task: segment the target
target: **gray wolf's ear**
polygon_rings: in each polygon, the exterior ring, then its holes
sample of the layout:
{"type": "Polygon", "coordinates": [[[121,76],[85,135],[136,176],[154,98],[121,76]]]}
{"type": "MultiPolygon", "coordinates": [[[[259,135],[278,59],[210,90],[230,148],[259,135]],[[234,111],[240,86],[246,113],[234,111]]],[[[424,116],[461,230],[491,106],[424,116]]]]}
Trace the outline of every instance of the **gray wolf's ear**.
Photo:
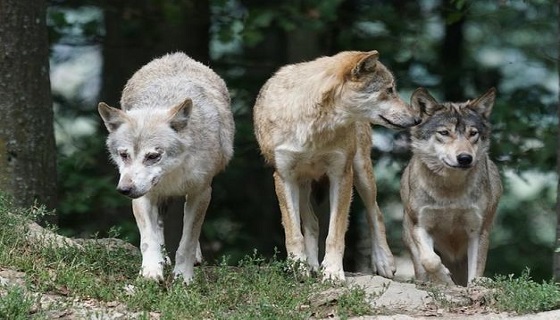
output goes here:
{"type": "Polygon", "coordinates": [[[169,112],[170,118],[169,122],[172,129],[178,132],[185,128],[187,125],[192,108],[193,103],[190,98],[186,98],[183,102],[172,108],[169,112]]]}
{"type": "Polygon", "coordinates": [[[421,113],[422,117],[426,115],[431,115],[437,110],[441,108],[436,100],[429,93],[425,88],[421,87],[416,89],[413,93],[411,97],[411,105],[414,110],[421,113]]]}
{"type": "Polygon", "coordinates": [[[353,68],[351,73],[352,79],[358,79],[362,76],[370,73],[374,71],[378,61],[379,55],[378,51],[375,50],[367,52],[365,56],[361,58],[358,62],[353,68]]]}
{"type": "Polygon", "coordinates": [[[490,115],[495,101],[496,93],[496,89],[492,87],[483,95],[473,101],[469,102],[468,107],[480,114],[485,118],[488,119],[490,115]]]}
{"type": "Polygon", "coordinates": [[[118,129],[119,126],[125,122],[127,117],[125,113],[121,110],[110,106],[103,102],[98,103],[98,111],[100,115],[104,122],[104,124],[109,132],[110,133],[118,129]]]}

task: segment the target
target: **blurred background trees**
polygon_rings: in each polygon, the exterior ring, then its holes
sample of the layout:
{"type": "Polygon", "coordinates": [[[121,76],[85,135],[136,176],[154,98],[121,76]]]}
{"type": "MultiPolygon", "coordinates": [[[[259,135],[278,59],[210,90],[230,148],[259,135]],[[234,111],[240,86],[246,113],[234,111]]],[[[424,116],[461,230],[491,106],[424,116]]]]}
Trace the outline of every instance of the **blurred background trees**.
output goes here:
{"type": "MultiPolygon", "coordinates": [[[[212,199],[201,238],[204,255],[210,261],[226,254],[232,262],[255,249],[265,255],[284,254],[283,234],[270,168],[265,167],[253,135],[252,105],[260,87],[281,65],[308,60],[346,50],[379,50],[381,59],[396,75],[401,96],[407,100],[415,87],[424,86],[440,100],[462,100],[476,97],[494,85],[499,91],[492,117],[494,128],[491,155],[500,167],[505,189],[492,235],[487,274],[519,274],[527,265],[536,279],[551,278],[555,235],[555,205],[557,187],[556,160],[556,108],[558,103],[557,42],[557,6],[546,0],[476,1],[451,0],[393,1],[339,0],[278,1],[242,0],[167,0],[81,1],[49,0],[48,19],[51,43],[51,69],[58,157],[59,204],[57,209],[60,230],[74,237],[107,236],[117,229],[120,236],[137,245],[138,236],[128,200],[114,191],[118,172],[109,162],[104,146],[106,135],[96,111],[97,102],[102,101],[117,106],[125,81],[139,68],[153,58],[172,51],[183,51],[211,67],[226,80],[231,93],[236,123],[235,155],[227,170],[215,179],[212,199]]],[[[409,156],[406,135],[375,127],[373,156],[379,188],[379,203],[386,217],[390,247],[397,256],[404,253],[401,237],[402,208],[398,194],[400,174],[409,156]]],[[[364,270],[367,266],[367,229],[361,203],[356,200],[353,204],[345,261],[347,270],[364,270]]]]}

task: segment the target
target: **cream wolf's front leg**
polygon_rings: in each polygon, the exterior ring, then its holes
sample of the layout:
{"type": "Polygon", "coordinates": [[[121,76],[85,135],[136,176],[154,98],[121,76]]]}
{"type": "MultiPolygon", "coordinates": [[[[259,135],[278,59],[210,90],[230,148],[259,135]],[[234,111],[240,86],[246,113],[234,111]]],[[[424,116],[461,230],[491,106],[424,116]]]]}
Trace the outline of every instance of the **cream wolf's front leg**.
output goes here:
{"type": "Polygon", "coordinates": [[[140,272],[143,277],[159,281],[163,281],[163,267],[165,260],[163,253],[164,247],[164,242],[163,221],[159,214],[157,201],[146,196],[132,200],[133,211],[140,235],[140,247],[142,255],[142,267],[140,272]]]}
{"type": "Polygon", "coordinates": [[[198,240],[200,236],[202,226],[211,197],[211,192],[212,188],[209,186],[197,194],[191,194],[187,196],[184,207],[183,228],[182,236],[176,254],[175,265],[173,273],[176,278],[181,277],[185,283],[189,283],[192,279],[194,275],[194,266],[197,259],[197,251],[200,250],[198,240]]]}

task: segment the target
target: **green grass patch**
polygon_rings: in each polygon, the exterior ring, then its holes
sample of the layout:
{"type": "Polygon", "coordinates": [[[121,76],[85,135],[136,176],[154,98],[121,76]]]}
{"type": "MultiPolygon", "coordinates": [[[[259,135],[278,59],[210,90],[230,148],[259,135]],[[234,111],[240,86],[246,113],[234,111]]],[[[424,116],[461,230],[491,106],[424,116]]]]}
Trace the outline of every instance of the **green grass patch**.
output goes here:
{"type": "MultiPolygon", "coordinates": [[[[190,285],[185,285],[180,281],[173,281],[170,277],[162,284],[137,277],[141,259],[139,255],[126,248],[108,248],[94,241],[83,241],[80,246],[59,246],[45,242],[26,239],[25,234],[28,221],[46,213],[40,208],[23,210],[12,207],[9,200],[0,195],[0,220],[4,222],[0,227],[0,266],[25,273],[26,288],[9,290],[7,299],[2,299],[0,318],[19,319],[28,317],[31,307],[26,292],[38,292],[85,299],[93,298],[102,301],[117,301],[125,304],[131,312],[159,312],[162,319],[223,319],[307,319],[312,316],[320,318],[335,314],[343,318],[371,314],[372,310],[366,300],[366,294],[359,288],[347,289],[333,301],[322,304],[310,304],[310,298],[317,293],[337,286],[314,277],[303,276],[294,270],[294,266],[276,258],[266,259],[259,256],[256,252],[235,265],[230,265],[225,258],[215,265],[204,265],[196,268],[195,277],[190,285]]],[[[34,310],[34,316],[39,317],[48,310],[34,310]]]]}
{"type": "Polygon", "coordinates": [[[491,288],[495,289],[494,298],[496,302],[496,306],[499,310],[506,311],[514,311],[520,314],[533,313],[551,310],[560,308],[560,286],[552,281],[538,283],[531,279],[530,274],[530,270],[526,269],[522,273],[520,277],[514,279],[513,275],[505,276],[497,276],[495,280],[486,284],[491,288]]]}

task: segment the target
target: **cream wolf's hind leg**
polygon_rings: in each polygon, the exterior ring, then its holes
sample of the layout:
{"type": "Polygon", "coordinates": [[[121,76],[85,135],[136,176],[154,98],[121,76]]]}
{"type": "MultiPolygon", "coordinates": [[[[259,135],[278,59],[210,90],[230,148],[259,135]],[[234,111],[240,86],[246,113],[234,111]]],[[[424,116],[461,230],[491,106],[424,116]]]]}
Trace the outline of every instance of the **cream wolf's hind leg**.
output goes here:
{"type": "Polygon", "coordinates": [[[303,183],[300,189],[300,213],[302,221],[305,250],[307,255],[307,261],[312,270],[316,272],[319,268],[318,253],[319,226],[318,219],[314,212],[310,201],[311,191],[311,181],[303,183]]]}
{"type": "Polygon", "coordinates": [[[367,219],[370,231],[371,247],[371,263],[374,275],[375,273],[387,278],[393,278],[396,268],[393,256],[387,243],[385,226],[383,216],[379,208],[376,200],[377,190],[372,163],[370,158],[369,149],[359,148],[354,158],[353,164],[354,176],[354,184],[365,206],[367,213],[367,219]]]}
{"type": "Polygon", "coordinates": [[[307,261],[304,242],[304,237],[301,230],[300,209],[300,186],[294,181],[285,181],[278,172],[275,171],[274,178],[276,192],[282,216],[282,222],[285,233],[285,242],[288,258],[303,262],[307,261]]]}

